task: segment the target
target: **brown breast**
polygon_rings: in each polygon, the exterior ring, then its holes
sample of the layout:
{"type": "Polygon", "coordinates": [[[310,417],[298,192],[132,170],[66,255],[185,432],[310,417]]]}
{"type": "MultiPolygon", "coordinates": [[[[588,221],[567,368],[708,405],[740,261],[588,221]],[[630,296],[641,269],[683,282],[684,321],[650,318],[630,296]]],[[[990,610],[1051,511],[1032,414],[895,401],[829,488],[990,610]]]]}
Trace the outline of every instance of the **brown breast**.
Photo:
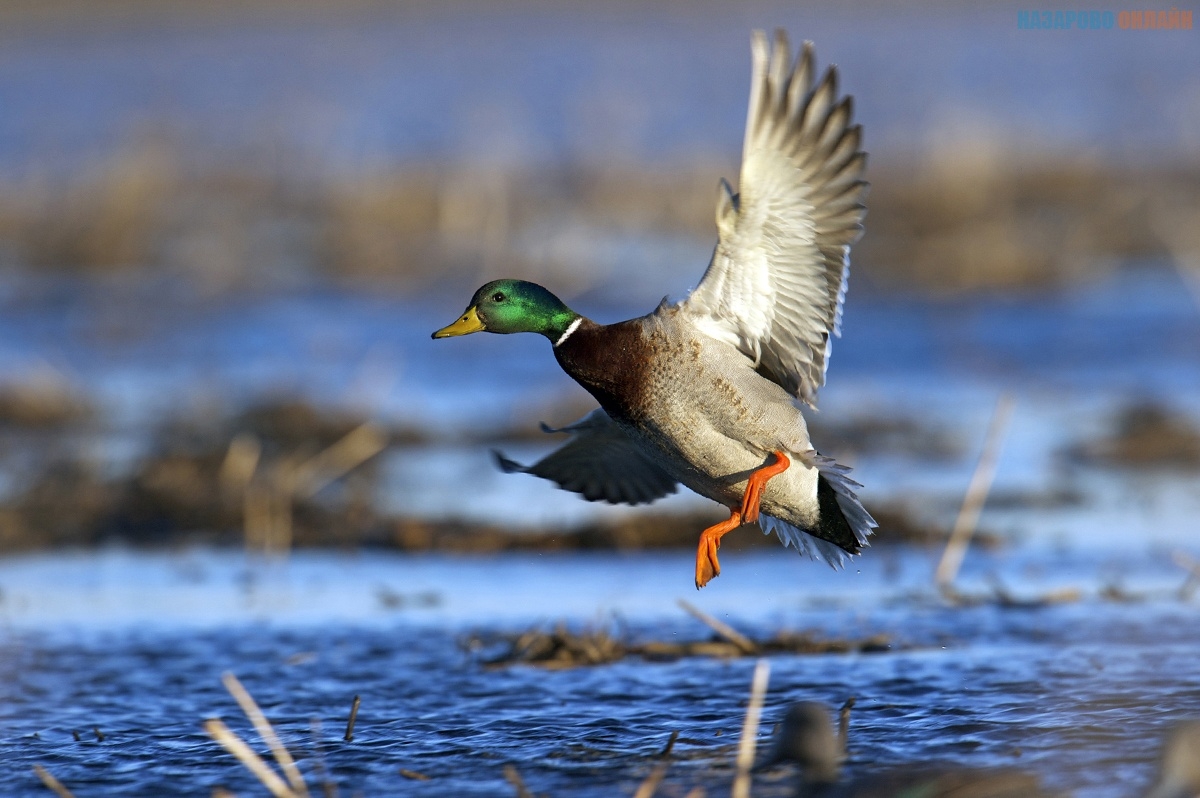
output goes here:
{"type": "Polygon", "coordinates": [[[555,347],[555,355],[563,370],[593,395],[608,414],[614,418],[636,422],[644,416],[649,351],[642,320],[634,319],[609,325],[599,325],[585,318],[576,330],[560,345],[555,347]]]}

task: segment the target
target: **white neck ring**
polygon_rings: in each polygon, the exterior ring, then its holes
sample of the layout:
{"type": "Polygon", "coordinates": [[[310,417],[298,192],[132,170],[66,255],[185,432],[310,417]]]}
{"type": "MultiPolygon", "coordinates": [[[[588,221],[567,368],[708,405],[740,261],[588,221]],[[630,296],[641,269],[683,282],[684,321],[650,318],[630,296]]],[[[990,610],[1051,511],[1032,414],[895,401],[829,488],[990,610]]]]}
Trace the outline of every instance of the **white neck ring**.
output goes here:
{"type": "Polygon", "coordinates": [[[554,344],[555,347],[560,346],[577,329],[583,320],[582,316],[575,319],[568,327],[561,336],[554,344]]]}

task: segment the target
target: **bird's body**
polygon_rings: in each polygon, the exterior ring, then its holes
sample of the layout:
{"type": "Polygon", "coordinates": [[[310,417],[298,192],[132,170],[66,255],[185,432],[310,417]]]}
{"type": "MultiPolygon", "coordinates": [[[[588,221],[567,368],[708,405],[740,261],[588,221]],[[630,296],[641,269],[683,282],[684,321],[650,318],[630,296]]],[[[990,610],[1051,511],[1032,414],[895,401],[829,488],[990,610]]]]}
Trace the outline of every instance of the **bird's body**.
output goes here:
{"type": "Polygon", "coordinates": [[[591,500],[636,504],[656,500],[681,484],[731,509],[729,519],[702,532],[695,579],[699,588],[720,572],[716,554],[722,534],[754,520],[798,550],[836,565],[865,546],[875,523],[856,498],[848,470],[815,452],[796,398],[812,405],[824,378],[832,334],[837,335],[847,278],[849,245],[861,235],[865,190],[860,127],[851,125],[851,99],[838,97],[834,69],[815,84],[811,46],[793,62],[785,35],[779,32],[772,51],[761,33],[753,38],[754,71],[739,194],[722,181],[715,215],[720,238],[703,279],[687,299],[673,304],[665,302],[646,316],[603,326],[581,316],[539,285],[517,280],[496,280],[479,288],[461,319],[434,334],[436,338],[478,332],[538,332],[549,339],[562,369],[592,394],[601,408],[562,430],[574,436],[564,445],[528,468],[500,457],[500,467],[544,477],[591,500]]]}
{"type": "MultiPolygon", "coordinates": [[[[611,340],[613,328],[583,326],[556,349],[556,357],[566,372],[592,393],[609,417],[630,436],[641,455],[656,464],[675,480],[699,494],[729,507],[740,502],[748,476],[774,451],[781,449],[799,455],[810,448],[803,418],[781,387],[760,378],[731,346],[699,335],[677,308],[665,307],[653,314],[616,325],[627,356],[621,372],[623,379],[615,384],[596,365],[604,365],[609,358],[595,346],[599,338],[611,340]],[[648,351],[664,352],[667,357],[646,357],[648,351]]],[[[800,523],[815,521],[815,513],[804,514],[800,498],[815,494],[815,471],[797,467],[771,480],[763,496],[763,507],[801,514],[800,523]]]]}
{"type": "MultiPolygon", "coordinates": [[[[593,395],[609,418],[629,439],[638,456],[662,470],[671,480],[729,508],[740,505],[750,474],[763,466],[775,451],[784,451],[794,464],[767,482],[761,498],[762,515],[803,531],[822,528],[819,485],[821,475],[803,416],[783,388],[757,374],[748,360],[731,345],[705,335],[679,306],[662,304],[653,314],[607,326],[584,322],[554,350],[562,369],[593,395]]],[[[835,524],[839,516],[832,512],[826,514],[823,537],[793,536],[798,546],[812,545],[831,559],[838,549],[856,554],[862,543],[845,524],[835,524]]]]}

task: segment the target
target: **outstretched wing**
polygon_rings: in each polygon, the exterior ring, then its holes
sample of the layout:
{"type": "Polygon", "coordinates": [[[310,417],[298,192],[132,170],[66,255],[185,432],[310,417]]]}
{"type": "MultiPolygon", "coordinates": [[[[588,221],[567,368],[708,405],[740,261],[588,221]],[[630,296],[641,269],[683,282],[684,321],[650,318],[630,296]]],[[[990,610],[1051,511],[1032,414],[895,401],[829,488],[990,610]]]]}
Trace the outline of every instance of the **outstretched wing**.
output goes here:
{"type": "Polygon", "coordinates": [[[752,361],[760,373],[811,405],[815,403],[817,389],[823,385],[832,334],[838,334],[849,264],[849,246],[861,236],[867,185],[862,179],[867,155],[861,151],[861,126],[852,124],[852,98],[838,96],[836,69],[831,66],[815,87],[812,44],[807,42],[793,65],[786,35],[778,30],[772,50],[760,30],[752,40],[753,73],[739,190],[736,196],[723,180],[717,208],[718,244],[702,281],[683,304],[704,333],[734,345],[752,361]]]}
{"type": "Polygon", "coordinates": [[[506,473],[519,472],[528,473],[554,482],[563,489],[581,494],[587,500],[636,505],[651,502],[676,491],[676,481],[640,451],[626,433],[600,408],[572,424],[557,430],[542,424],[545,432],[568,432],[573,435],[567,443],[532,465],[525,466],[508,459],[497,451],[493,452],[499,466],[506,473]]]}

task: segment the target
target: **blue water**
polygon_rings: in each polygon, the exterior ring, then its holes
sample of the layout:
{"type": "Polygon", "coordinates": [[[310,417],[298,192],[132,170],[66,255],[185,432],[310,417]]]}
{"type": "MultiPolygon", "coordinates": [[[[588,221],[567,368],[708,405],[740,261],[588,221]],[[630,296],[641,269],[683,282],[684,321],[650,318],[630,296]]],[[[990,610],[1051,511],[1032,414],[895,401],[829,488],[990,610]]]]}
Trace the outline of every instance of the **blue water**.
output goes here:
{"type": "MultiPolygon", "coordinates": [[[[1132,795],[1149,779],[1159,739],[1171,721],[1200,715],[1200,671],[1194,645],[1200,630],[1195,605],[1173,597],[1181,577],[1160,552],[1041,550],[970,556],[961,584],[977,591],[988,573],[998,573],[1020,597],[1068,586],[1081,589],[1082,601],[1034,610],[945,607],[931,595],[928,551],[875,551],[840,574],[781,550],[723,557],[724,574],[700,595],[690,586],[690,554],[620,556],[528,555],[476,559],[433,556],[297,554],[288,562],[265,562],[205,550],[149,555],[121,551],[18,557],[1,561],[0,756],[8,766],[7,795],[43,795],[29,768],[40,762],[80,795],[196,795],[221,784],[242,794],[258,794],[251,779],[199,729],[202,719],[216,715],[264,750],[219,681],[222,671],[236,672],[274,722],[313,786],[317,745],[342,793],[491,795],[507,793],[500,768],[512,762],[534,792],[583,797],[628,793],[648,774],[672,730],[681,733],[668,781],[685,790],[699,784],[717,795],[727,790],[753,662],[701,659],[653,664],[637,661],[553,673],[527,667],[491,670],[459,642],[472,631],[523,630],[533,624],[602,625],[637,639],[703,640],[709,631],[674,605],[683,596],[750,635],[802,628],[826,637],[890,634],[895,650],[885,654],[774,656],[762,739],[790,702],[815,699],[833,705],[857,696],[851,731],[851,772],[913,761],[941,760],[972,766],[1016,765],[1039,773],[1047,784],[1097,797],[1132,795]],[[1098,598],[1099,574],[1118,562],[1136,604],[1114,604],[1098,598]],[[363,698],[353,744],[341,740],[354,695],[363,698]],[[408,782],[399,768],[425,773],[430,782],[408,782]]],[[[759,778],[754,795],[786,795],[789,781],[779,774],[759,778]]]]}
{"type": "Polygon", "coordinates": [[[1200,58],[1193,31],[1019,31],[1015,7],[1002,4],[913,4],[807,8],[785,3],[704,7],[703,11],[598,3],[567,6],[455,3],[351,11],[124,15],[118,10],[23,24],[17,14],[0,33],[0,172],[28,176],[53,174],[157,140],[174,144],[188,163],[248,154],[260,165],[363,170],[385,162],[440,159],[480,164],[688,160],[729,157],[741,147],[750,28],[788,27],[795,39],[813,39],[822,63],[838,63],[868,134],[868,148],[884,163],[899,155],[999,147],[1025,155],[1102,156],[1137,162],[1184,157],[1196,151],[1200,58]]]}

